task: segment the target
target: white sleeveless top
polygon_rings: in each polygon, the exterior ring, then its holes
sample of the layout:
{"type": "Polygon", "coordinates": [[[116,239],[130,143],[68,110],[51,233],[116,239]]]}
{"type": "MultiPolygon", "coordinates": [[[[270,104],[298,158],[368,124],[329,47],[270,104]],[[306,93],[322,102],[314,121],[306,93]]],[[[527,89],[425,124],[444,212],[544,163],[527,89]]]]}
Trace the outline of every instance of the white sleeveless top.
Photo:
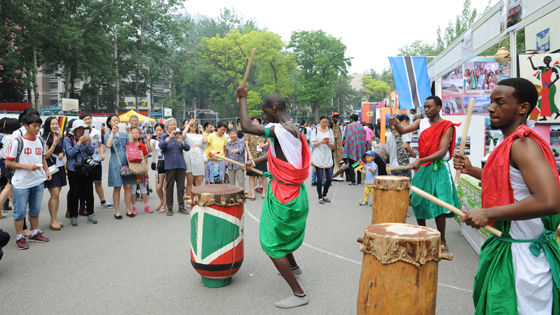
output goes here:
{"type": "MultiPolygon", "coordinates": [[[[429,118],[424,118],[422,119],[421,119],[419,127],[419,138],[423,131],[431,127],[432,126],[430,123],[429,118]]],[[[446,160],[450,158],[449,149],[449,145],[446,152],[446,153],[443,159],[446,160]]],[[[452,140],[453,142],[453,139],[451,139],[450,144],[452,140]]]]}
{"type": "MultiPolygon", "coordinates": [[[[539,257],[535,257],[529,250],[530,243],[512,243],[512,260],[513,262],[519,315],[527,314],[528,315],[551,314],[553,303],[553,279],[549,264],[544,253],[542,251],[539,257]]],[[[511,221],[510,235],[513,239],[528,240],[537,239],[545,230],[543,222],[539,217],[534,219],[526,220],[511,221]]],[[[509,174],[515,202],[519,202],[531,196],[520,171],[511,166],[509,174]]]]}
{"type": "MultiPolygon", "coordinates": [[[[302,144],[301,140],[295,137],[288,131],[279,123],[270,123],[265,127],[269,128],[273,126],[276,127],[274,131],[277,139],[288,162],[298,169],[302,168],[303,159],[302,154],[302,144]]],[[[274,157],[278,157],[275,152],[274,146],[271,142],[270,148],[270,152],[274,157]]]]}

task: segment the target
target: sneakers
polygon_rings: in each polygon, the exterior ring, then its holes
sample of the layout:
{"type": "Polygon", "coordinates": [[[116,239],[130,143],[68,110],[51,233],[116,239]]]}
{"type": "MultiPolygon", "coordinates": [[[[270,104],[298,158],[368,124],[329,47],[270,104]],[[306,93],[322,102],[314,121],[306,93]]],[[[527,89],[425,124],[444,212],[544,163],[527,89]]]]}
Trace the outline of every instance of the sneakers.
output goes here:
{"type": "Polygon", "coordinates": [[[39,233],[38,232],[35,236],[31,237],[28,238],[29,242],[33,242],[42,243],[49,242],[49,239],[46,237],[45,237],[39,233]]]}
{"type": "Polygon", "coordinates": [[[327,203],[331,203],[331,200],[329,198],[325,197],[322,199],[327,203]]]}
{"type": "Polygon", "coordinates": [[[72,217],[71,220],[71,225],[73,226],[77,226],[78,224],[77,217],[72,217]]]}
{"type": "Polygon", "coordinates": [[[358,183],[357,186],[362,186],[362,184],[360,183],[358,183]]]}
{"type": "Polygon", "coordinates": [[[183,208],[180,208],[178,211],[179,213],[187,215],[190,213],[187,209],[183,208]]]}
{"type": "Polygon", "coordinates": [[[172,216],[173,214],[173,210],[172,209],[168,209],[166,213],[167,216],[172,216]]]}
{"type": "Polygon", "coordinates": [[[20,250],[24,250],[29,248],[29,246],[26,240],[25,241],[25,237],[22,238],[16,241],[16,247],[20,250]]]}
{"type": "Polygon", "coordinates": [[[351,183],[347,184],[347,186],[356,186],[356,184],[354,183],[351,183]]]}
{"type": "Polygon", "coordinates": [[[262,193],[263,189],[262,187],[256,187],[255,190],[257,193],[262,193]]]}
{"type": "Polygon", "coordinates": [[[96,224],[99,222],[95,219],[95,215],[91,214],[93,215],[91,215],[87,217],[87,221],[92,224],[96,224]]]}
{"type": "Polygon", "coordinates": [[[137,215],[137,209],[135,205],[133,205],[132,208],[132,213],[133,215],[137,215]]]}
{"type": "Polygon", "coordinates": [[[144,210],[149,213],[153,213],[153,210],[148,206],[150,205],[145,205],[144,210]]]}
{"type": "Polygon", "coordinates": [[[103,202],[105,203],[101,203],[100,206],[104,208],[114,208],[114,205],[107,202],[103,202]]]}
{"type": "Polygon", "coordinates": [[[311,185],[312,186],[316,186],[316,182],[312,182],[311,185]]]}
{"type": "Polygon", "coordinates": [[[325,204],[325,201],[322,199],[320,199],[319,202],[319,204],[325,204]]]}
{"type": "Polygon", "coordinates": [[[368,206],[368,202],[362,201],[358,204],[361,206],[368,206]]]}
{"type": "Polygon", "coordinates": [[[79,207],[79,215],[82,216],[87,216],[87,209],[86,211],[85,205],[81,204],[79,207]]]}

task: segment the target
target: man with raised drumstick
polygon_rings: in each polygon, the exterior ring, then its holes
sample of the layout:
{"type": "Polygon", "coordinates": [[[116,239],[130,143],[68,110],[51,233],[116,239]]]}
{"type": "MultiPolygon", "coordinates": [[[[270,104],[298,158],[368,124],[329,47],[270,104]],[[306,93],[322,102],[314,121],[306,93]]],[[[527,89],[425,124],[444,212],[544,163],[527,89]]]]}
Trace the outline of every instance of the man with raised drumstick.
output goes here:
{"type": "Polygon", "coordinates": [[[285,99],[278,94],[273,94],[267,97],[263,103],[262,108],[270,124],[266,126],[253,124],[249,118],[247,107],[247,87],[243,85],[236,91],[241,105],[240,119],[243,132],[256,135],[264,135],[272,140],[269,151],[260,157],[246,162],[245,167],[249,172],[256,164],[268,162],[270,173],[266,172],[263,176],[271,178],[268,185],[268,192],[263,203],[259,231],[261,247],[272,260],[277,269],[291,287],[293,295],[275,304],[278,308],[291,308],[307,304],[309,300],[294,276],[302,273],[294,258],[293,253],[303,242],[309,207],[308,195],[304,183],[309,175],[310,153],[307,142],[287,115],[285,99]]]}
{"type": "MultiPolygon", "coordinates": [[[[450,171],[446,162],[454,152],[456,131],[455,126],[451,121],[445,120],[439,115],[442,107],[442,100],[436,96],[429,96],[424,103],[424,110],[427,118],[419,119],[404,127],[397,123],[397,119],[393,116],[389,120],[389,124],[394,127],[400,135],[419,130],[420,135],[418,149],[419,159],[411,164],[413,169],[418,170],[412,181],[413,185],[460,209],[460,204],[450,171]]],[[[411,202],[418,224],[426,227],[426,219],[435,218],[437,228],[441,235],[442,252],[448,252],[445,236],[446,219],[445,214],[447,210],[413,193],[411,202]]]]}
{"type": "Polygon", "coordinates": [[[482,180],[482,208],[467,212],[462,221],[476,228],[484,226],[494,220],[494,227],[504,232],[502,237],[491,237],[487,239],[481,249],[477,274],[475,278],[473,298],[477,314],[560,314],[560,250],[553,238],[560,221],[560,182],[553,154],[547,142],[539,135],[527,127],[527,118],[537,104],[538,92],[532,83],[523,78],[511,78],[499,82],[492,92],[489,113],[492,128],[499,128],[503,134],[499,144],[490,155],[483,170],[472,166],[468,158],[460,154],[454,155],[454,166],[462,172],[482,180]]]}

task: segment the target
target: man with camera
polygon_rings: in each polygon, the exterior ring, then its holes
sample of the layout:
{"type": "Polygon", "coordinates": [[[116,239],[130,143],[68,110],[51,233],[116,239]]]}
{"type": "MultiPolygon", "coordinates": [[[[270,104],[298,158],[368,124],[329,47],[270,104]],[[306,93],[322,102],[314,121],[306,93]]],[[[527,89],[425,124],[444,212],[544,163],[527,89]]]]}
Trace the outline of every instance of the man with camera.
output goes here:
{"type": "Polygon", "coordinates": [[[93,180],[94,174],[100,163],[93,160],[92,156],[95,152],[93,142],[85,132],[86,125],[83,120],[77,119],[73,124],[68,137],[64,138],[64,150],[67,155],[67,161],[66,165],[70,190],[69,207],[71,223],[72,226],[77,226],[78,206],[78,201],[80,192],[84,192],[86,203],[87,221],[93,224],[97,223],[94,214],[93,180]]]}
{"type": "Polygon", "coordinates": [[[98,162],[99,166],[93,175],[93,181],[95,186],[95,190],[100,200],[100,206],[106,208],[114,208],[114,205],[109,203],[105,200],[104,192],[102,184],[102,164],[101,162],[105,160],[104,153],[104,147],[102,143],[102,132],[96,129],[92,124],[92,118],[91,114],[87,113],[82,113],[79,117],[79,119],[83,120],[86,125],[86,132],[89,130],[89,137],[90,137],[94,147],[94,153],[92,157],[94,161],[98,162]]]}

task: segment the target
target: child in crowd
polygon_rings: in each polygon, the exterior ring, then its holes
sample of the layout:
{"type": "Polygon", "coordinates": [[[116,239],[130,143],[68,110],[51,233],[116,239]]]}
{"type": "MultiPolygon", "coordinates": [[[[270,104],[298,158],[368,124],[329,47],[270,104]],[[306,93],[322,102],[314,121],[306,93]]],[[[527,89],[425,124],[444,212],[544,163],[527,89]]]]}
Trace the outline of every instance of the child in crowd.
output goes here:
{"type": "Polygon", "coordinates": [[[358,205],[363,206],[367,206],[368,204],[370,194],[373,194],[374,190],[373,186],[375,177],[377,176],[378,166],[374,161],[375,157],[375,154],[373,150],[368,150],[364,155],[366,161],[366,165],[359,171],[363,174],[366,174],[365,186],[364,195],[364,200],[358,205]]]}
{"type": "Polygon", "coordinates": [[[224,182],[225,168],[225,160],[218,160],[217,154],[220,152],[216,152],[216,154],[211,156],[211,161],[207,162],[206,173],[205,177],[208,184],[221,184],[224,182]]]}
{"type": "MultiPolygon", "coordinates": [[[[144,210],[149,213],[153,213],[153,210],[148,206],[147,187],[148,173],[140,175],[136,175],[136,179],[134,185],[133,183],[131,188],[132,198],[132,216],[137,215],[136,200],[137,184],[140,187],[141,195],[145,205],[144,210]]],[[[145,162],[148,163],[147,159],[148,151],[146,147],[143,143],[139,141],[140,135],[140,130],[136,127],[131,127],[132,144],[138,146],[141,152],[143,153],[145,162]]]]}
{"type": "Polygon", "coordinates": [[[14,223],[17,235],[16,245],[18,249],[26,249],[29,247],[23,233],[23,227],[25,216],[28,214],[31,229],[31,233],[29,239],[30,242],[47,242],[50,240],[39,233],[38,225],[45,180],[51,180],[51,175],[49,171],[45,157],[46,153],[45,143],[42,138],[37,136],[41,128],[42,122],[41,118],[36,115],[31,115],[25,118],[24,125],[26,132],[20,139],[16,139],[11,142],[6,160],[6,166],[14,170],[14,174],[12,180],[14,199],[14,223]],[[26,211],[29,205],[29,212],[26,211]]]}
{"type": "MultiPolygon", "coordinates": [[[[230,140],[228,142],[226,147],[227,157],[243,164],[245,164],[245,145],[243,139],[238,139],[238,135],[237,130],[232,128],[229,131],[230,140]]],[[[236,179],[239,184],[238,186],[245,189],[245,178],[244,180],[245,173],[244,169],[241,167],[232,163],[226,163],[226,167],[228,170],[228,176],[231,184],[236,185],[236,179]]]]}

